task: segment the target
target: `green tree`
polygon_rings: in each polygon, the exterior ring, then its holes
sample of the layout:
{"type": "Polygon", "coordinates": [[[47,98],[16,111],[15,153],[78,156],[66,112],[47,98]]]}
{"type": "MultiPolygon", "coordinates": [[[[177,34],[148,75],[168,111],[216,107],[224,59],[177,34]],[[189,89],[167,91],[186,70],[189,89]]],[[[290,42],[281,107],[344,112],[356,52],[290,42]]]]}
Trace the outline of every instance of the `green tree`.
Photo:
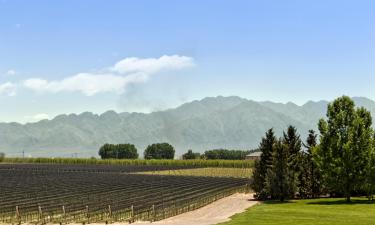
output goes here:
{"type": "Polygon", "coordinates": [[[253,173],[251,186],[255,193],[255,197],[259,199],[267,199],[270,194],[268,191],[269,189],[266,188],[266,181],[268,170],[272,165],[273,160],[272,157],[276,140],[276,138],[274,134],[273,129],[269,129],[266,134],[262,139],[258,149],[262,152],[260,160],[255,162],[255,165],[253,173]]]}
{"type": "Polygon", "coordinates": [[[309,132],[308,136],[306,140],[306,144],[303,144],[307,151],[306,150],[305,157],[305,162],[303,163],[305,170],[305,175],[307,182],[307,192],[312,198],[316,198],[317,197],[321,194],[322,190],[321,179],[321,174],[318,167],[315,159],[314,158],[314,152],[317,145],[317,135],[314,130],[309,130],[309,132]]]}
{"type": "Polygon", "coordinates": [[[312,184],[310,167],[309,160],[309,156],[306,152],[302,152],[299,157],[300,164],[298,176],[298,184],[297,186],[299,197],[303,199],[312,196],[311,191],[312,193],[311,188],[312,184]]]}
{"type": "Polygon", "coordinates": [[[327,120],[322,119],[319,121],[320,143],[316,153],[319,160],[319,164],[324,175],[324,179],[328,188],[333,192],[344,194],[349,203],[353,191],[364,185],[366,170],[370,164],[372,144],[372,127],[371,129],[372,119],[370,114],[365,108],[355,108],[354,102],[348,96],[343,96],[328,105],[327,116],[327,120]]]}
{"type": "Polygon", "coordinates": [[[370,160],[366,170],[366,180],[364,184],[364,191],[366,191],[368,198],[373,200],[374,199],[375,189],[375,133],[373,130],[372,147],[370,155],[370,160]]]}
{"type": "Polygon", "coordinates": [[[5,155],[5,153],[0,152],[0,162],[4,161],[5,155]]]}
{"type": "Polygon", "coordinates": [[[369,199],[374,199],[375,189],[375,154],[373,150],[372,152],[370,162],[366,170],[366,180],[363,188],[367,195],[369,199]]]}
{"type": "Polygon", "coordinates": [[[183,154],[182,157],[184,160],[193,159],[199,159],[200,157],[200,153],[194,153],[190,148],[187,153],[183,154]]]}
{"type": "Polygon", "coordinates": [[[132,144],[116,144],[118,145],[112,144],[104,144],[99,150],[99,154],[102,159],[111,159],[109,158],[118,159],[134,159],[138,158],[138,155],[136,147],[132,144]]]}
{"type": "Polygon", "coordinates": [[[174,158],[175,150],[173,146],[167,143],[156,143],[151,145],[150,145],[145,149],[144,154],[144,158],[147,159],[172,159],[174,158]]]}
{"type": "Polygon", "coordinates": [[[113,144],[109,144],[107,143],[102,146],[101,146],[99,150],[99,154],[102,159],[115,158],[116,158],[115,155],[114,150],[115,152],[114,146],[113,144]]]}
{"type": "Polygon", "coordinates": [[[288,188],[291,188],[291,193],[297,193],[298,179],[299,174],[303,171],[300,171],[301,167],[301,160],[303,160],[303,157],[301,153],[302,142],[300,138],[300,135],[298,135],[297,130],[294,126],[289,126],[286,133],[284,131],[283,135],[283,139],[282,141],[286,148],[288,161],[288,167],[290,177],[289,179],[291,184],[293,184],[288,188]]]}
{"type": "Polygon", "coordinates": [[[118,144],[116,147],[116,155],[118,159],[136,159],[138,158],[138,154],[137,149],[133,144],[129,144],[129,143],[127,144],[118,144]]]}
{"type": "Polygon", "coordinates": [[[294,182],[291,178],[291,173],[289,163],[289,154],[288,145],[287,147],[281,139],[275,143],[274,150],[272,160],[272,166],[268,168],[267,175],[266,189],[268,189],[273,199],[280,199],[278,200],[283,201],[286,199],[293,197],[294,193],[293,190],[294,182]]]}
{"type": "Polygon", "coordinates": [[[252,151],[248,151],[236,150],[218,149],[213,149],[215,150],[211,150],[205,151],[204,156],[205,159],[214,159],[233,160],[241,160],[245,159],[247,154],[252,151]]]}

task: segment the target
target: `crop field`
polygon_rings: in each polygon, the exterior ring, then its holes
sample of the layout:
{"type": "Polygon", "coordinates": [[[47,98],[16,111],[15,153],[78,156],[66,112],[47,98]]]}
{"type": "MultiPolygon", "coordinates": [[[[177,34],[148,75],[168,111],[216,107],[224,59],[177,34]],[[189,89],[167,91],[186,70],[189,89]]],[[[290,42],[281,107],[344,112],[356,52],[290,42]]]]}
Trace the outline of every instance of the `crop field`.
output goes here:
{"type": "MultiPolygon", "coordinates": [[[[246,190],[247,179],[240,178],[162,175],[142,174],[135,174],[142,171],[181,170],[182,166],[146,166],[92,165],[36,164],[0,164],[0,223],[59,223],[80,222],[84,223],[99,222],[106,222],[146,220],[154,221],[199,208],[221,198],[237,192],[246,190]]],[[[188,169],[192,167],[183,167],[188,169]]]]}
{"type": "Polygon", "coordinates": [[[154,171],[138,172],[136,173],[141,174],[150,174],[165,175],[186,176],[197,176],[218,177],[231,177],[244,178],[248,178],[251,176],[252,172],[252,168],[230,168],[210,167],[207,167],[203,168],[197,168],[171,169],[154,171]]]}
{"type": "Polygon", "coordinates": [[[4,161],[6,163],[33,163],[64,164],[93,165],[106,165],[147,166],[165,166],[204,167],[234,168],[253,168],[254,164],[254,160],[206,160],[202,159],[186,160],[177,160],[165,159],[159,160],[152,159],[148,160],[140,159],[111,159],[71,158],[5,158],[4,161]]]}

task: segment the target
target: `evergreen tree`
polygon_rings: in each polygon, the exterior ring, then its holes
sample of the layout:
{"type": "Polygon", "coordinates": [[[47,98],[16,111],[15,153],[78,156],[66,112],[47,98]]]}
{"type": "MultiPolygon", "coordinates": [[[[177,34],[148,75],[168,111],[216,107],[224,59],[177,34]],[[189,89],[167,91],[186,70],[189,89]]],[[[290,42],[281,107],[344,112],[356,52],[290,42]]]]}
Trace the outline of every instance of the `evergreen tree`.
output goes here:
{"type": "Polygon", "coordinates": [[[307,179],[307,191],[308,195],[314,198],[318,197],[321,193],[322,189],[321,184],[321,174],[318,167],[313,155],[314,148],[317,146],[317,135],[314,130],[309,130],[309,133],[306,142],[307,143],[302,145],[307,149],[306,154],[305,161],[306,159],[305,166],[305,172],[307,179]]]}
{"type": "Polygon", "coordinates": [[[273,159],[272,166],[268,168],[267,175],[266,189],[268,189],[273,199],[280,199],[278,200],[283,201],[286,199],[293,197],[294,192],[293,191],[293,187],[294,185],[291,179],[289,167],[288,163],[289,159],[289,154],[287,146],[282,142],[284,141],[278,140],[274,146],[273,159]]]}
{"type": "Polygon", "coordinates": [[[344,194],[347,200],[350,201],[351,193],[364,185],[366,172],[370,163],[371,155],[372,143],[371,139],[372,135],[372,127],[371,129],[372,119],[370,114],[366,109],[362,108],[356,109],[354,103],[349,97],[343,96],[328,105],[327,116],[327,121],[322,118],[319,122],[319,129],[321,134],[319,147],[316,152],[319,160],[319,164],[324,174],[324,179],[328,187],[334,192],[344,194]]]}
{"type": "Polygon", "coordinates": [[[292,126],[288,126],[287,133],[284,132],[282,141],[286,148],[288,161],[288,167],[290,178],[289,178],[292,185],[290,186],[291,190],[289,190],[293,193],[297,192],[298,181],[298,177],[301,172],[300,170],[302,157],[301,152],[302,141],[301,141],[300,137],[297,132],[296,128],[292,126]]]}
{"type": "Polygon", "coordinates": [[[301,152],[299,162],[300,160],[300,164],[298,176],[298,183],[297,190],[298,188],[299,197],[303,199],[308,198],[312,195],[311,192],[312,181],[311,178],[311,173],[309,161],[309,155],[305,152],[301,152]]]}
{"type": "Polygon", "coordinates": [[[255,197],[259,199],[267,199],[270,194],[266,188],[266,179],[268,171],[268,170],[272,165],[272,156],[274,149],[274,145],[276,141],[276,138],[274,134],[273,129],[269,129],[266,133],[265,137],[263,138],[262,139],[258,149],[262,152],[260,159],[260,160],[255,162],[255,166],[253,174],[253,178],[251,186],[252,188],[255,192],[255,197]]]}

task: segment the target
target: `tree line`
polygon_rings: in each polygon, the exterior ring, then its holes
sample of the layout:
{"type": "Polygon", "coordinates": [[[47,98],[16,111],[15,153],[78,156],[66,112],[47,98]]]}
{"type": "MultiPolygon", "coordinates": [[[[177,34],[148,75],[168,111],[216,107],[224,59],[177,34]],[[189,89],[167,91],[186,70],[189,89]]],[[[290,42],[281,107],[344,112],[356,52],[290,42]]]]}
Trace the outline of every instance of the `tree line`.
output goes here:
{"type": "MultiPolygon", "coordinates": [[[[241,160],[245,159],[246,155],[253,152],[258,150],[251,150],[247,151],[239,150],[217,149],[212,150],[208,150],[201,154],[197,152],[193,152],[190,148],[186,153],[182,155],[182,159],[190,160],[194,159],[221,160],[241,160]]],[[[99,149],[99,154],[102,159],[136,159],[139,157],[137,149],[133,144],[105,144],[99,149]]],[[[173,159],[175,155],[175,150],[173,146],[168,143],[156,143],[148,146],[144,151],[144,159],[173,159]]]]}
{"type": "Polygon", "coordinates": [[[218,149],[214,149],[212,150],[208,150],[206,151],[202,154],[198,153],[194,153],[192,150],[188,150],[188,152],[182,155],[183,160],[184,159],[198,159],[217,160],[217,159],[224,160],[244,160],[248,154],[259,150],[247,150],[249,151],[243,150],[238,150],[218,149]]]}
{"type": "MultiPolygon", "coordinates": [[[[132,144],[104,144],[99,150],[99,154],[102,159],[137,159],[139,156],[136,147],[132,144]]],[[[173,146],[167,143],[156,143],[154,144],[148,145],[144,152],[144,159],[174,159],[175,150],[173,146]]]]}
{"type": "Polygon", "coordinates": [[[370,112],[364,108],[356,108],[354,103],[347,95],[337,99],[328,105],[326,119],[320,119],[318,126],[320,134],[318,135],[310,129],[306,142],[302,141],[295,127],[289,126],[280,139],[275,136],[273,129],[268,130],[259,145],[259,149],[262,153],[260,159],[256,161],[251,185],[256,194],[256,198],[263,200],[272,199],[278,199],[282,201],[293,198],[315,198],[325,194],[333,196],[344,196],[348,202],[354,194],[366,194],[371,200],[375,190],[375,135],[372,125],[372,118],[370,112]]]}

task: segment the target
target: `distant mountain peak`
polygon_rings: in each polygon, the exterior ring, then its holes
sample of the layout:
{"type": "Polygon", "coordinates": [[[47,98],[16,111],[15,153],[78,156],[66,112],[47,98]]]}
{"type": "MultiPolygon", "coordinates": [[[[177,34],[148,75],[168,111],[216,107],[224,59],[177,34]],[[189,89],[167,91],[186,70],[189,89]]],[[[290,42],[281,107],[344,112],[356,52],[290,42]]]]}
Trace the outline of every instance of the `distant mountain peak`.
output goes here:
{"type": "MultiPolygon", "coordinates": [[[[12,156],[17,156],[17,152],[24,151],[33,156],[67,156],[74,152],[79,152],[81,157],[97,156],[98,147],[105,143],[132,143],[136,145],[141,155],[145,147],[149,144],[159,142],[168,142],[175,146],[178,156],[190,148],[197,152],[215,148],[250,149],[257,147],[261,138],[268,128],[273,127],[279,136],[288,125],[295,125],[304,139],[309,129],[317,129],[317,123],[319,119],[325,116],[328,101],[308,101],[300,107],[292,102],[282,103],[276,103],[269,101],[258,102],[235,96],[217,96],[189,102],[175,108],[152,113],[118,113],[112,110],[107,111],[99,115],[89,112],[84,112],[79,114],[59,115],[50,120],[22,125],[17,123],[0,123],[0,151],[12,156]]],[[[356,105],[365,107],[372,112],[373,118],[375,118],[375,102],[370,99],[361,97],[353,97],[356,105]]]]}

